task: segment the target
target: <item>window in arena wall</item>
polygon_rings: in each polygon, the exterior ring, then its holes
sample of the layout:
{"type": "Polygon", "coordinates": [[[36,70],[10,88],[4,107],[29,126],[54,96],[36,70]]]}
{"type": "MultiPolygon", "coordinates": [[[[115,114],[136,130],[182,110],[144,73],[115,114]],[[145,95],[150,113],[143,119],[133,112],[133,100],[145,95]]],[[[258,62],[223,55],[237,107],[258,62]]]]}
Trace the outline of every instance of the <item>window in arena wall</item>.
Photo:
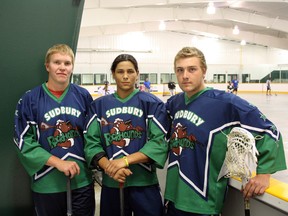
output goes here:
{"type": "Polygon", "coordinates": [[[161,73],[160,76],[160,82],[161,84],[170,82],[171,81],[175,82],[176,83],[177,83],[177,79],[175,74],[173,73],[161,73]]]}
{"type": "Polygon", "coordinates": [[[250,81],[250,74],[242,74],[242,83],[249,83],[250,81]]]}
{"type": "Polygon", "coordinates": [[[104,84],[105,81],[110,81],[108,80],[107,79],[107,74],[94,74],[94,85],[100,85],[104,84]]]}
{"type": "Polygon", "coordinates": [[[81,74],[73,74],[72,77],[72,83],[79,85],[81,85],[81,74]]]}
{"type": "Polygon", "coordinates": [[[149,80],[149,74],[145,74],[141,73],[139,77],[141,85],[142,84],[143,84],[147,77],[149,80]]]}
{"type": "MultiPolygon", "coordinates": [[[[226,83],[226,75],[224,74],[214,74],[213,77],[213,82],[216,83],[226,83]]],[[[228,77],[229,79],[229,76],[228,77]]]]}
{"type": "Polygon", "coordinates": [[[82,74],[82,85],[93,85],[94,79],[93,74],[82,74]]]}
{"type": "Polygon", "coordinates": [[[152,73],[148,74],[144,73],[140,73],[140,78],[139,76],[140,80],[140,84],[143,84],[147,77],[151,83],[152,84],[156,84],[158,83],[157,74],[158,73],[152,73]]]}
{"type": "Polygon", "coordinates": [[[150,82],[153,84],[157,84],[158,83],[157,74],[158,73],[151,73],[149,77],[150,82]]]}

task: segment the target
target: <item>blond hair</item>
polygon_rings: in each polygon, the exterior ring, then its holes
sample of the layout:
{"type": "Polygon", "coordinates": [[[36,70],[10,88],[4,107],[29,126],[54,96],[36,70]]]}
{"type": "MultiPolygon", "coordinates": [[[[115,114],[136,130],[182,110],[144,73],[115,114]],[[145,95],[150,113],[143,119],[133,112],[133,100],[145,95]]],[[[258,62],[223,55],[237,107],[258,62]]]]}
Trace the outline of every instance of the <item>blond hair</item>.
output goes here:
{"type": "Polygon", "coordinates": [[[67,45],[65,44],[57,44],[55,45],[48,49],[48,50],[46,54],[45,60],[45,64],[49,63],[50,61],[51,56],[56,53],[60,53],[62,54],[69,55],[71,57],[72,61],[72,65],[74,65],[74,59],[75,59],[73,50],[67,45]]]}
{"type": "Polygon", "coordinates": [[[174,71],[176,68],[176,62],[180,59],[185,58],[196,57],[200,59],[201,65],[202,70],[206,72],[207,68],[207,66],[204,54],[198,49],[194,47],[183,47],[176,55],[174,59],[174,71]]]}

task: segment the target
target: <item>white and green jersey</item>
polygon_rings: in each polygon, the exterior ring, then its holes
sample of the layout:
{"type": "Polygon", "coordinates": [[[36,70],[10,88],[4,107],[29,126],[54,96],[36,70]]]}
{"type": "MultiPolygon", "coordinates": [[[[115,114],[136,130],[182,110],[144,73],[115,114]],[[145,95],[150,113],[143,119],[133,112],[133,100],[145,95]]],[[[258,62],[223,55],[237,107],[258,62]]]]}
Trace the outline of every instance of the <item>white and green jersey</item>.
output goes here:
{"type": "Polygon", "coordinates": [[[217,181],[226,153],[227,141],[227,136],[233,127],[241,127],[250,131],[254,136],[259,135],[263,138],[256,141],[256,146],[259,152],[257,174],[273,173],[280,170],[286,169],[285,159],[281,134],[275,125],[265,117],[258,108],[237,96],[223,91],[207,88],[193,97],[188,99],[184,92],[167,99],[167,109],[172,121],[172,129],[169,144],[170,148],[167,175],[165,195],[165,199],[172,201],[177,209],[188,212],[203,214],[217,214],[221,213],[227,187],[227,179],[223,178],[217,181]]]}

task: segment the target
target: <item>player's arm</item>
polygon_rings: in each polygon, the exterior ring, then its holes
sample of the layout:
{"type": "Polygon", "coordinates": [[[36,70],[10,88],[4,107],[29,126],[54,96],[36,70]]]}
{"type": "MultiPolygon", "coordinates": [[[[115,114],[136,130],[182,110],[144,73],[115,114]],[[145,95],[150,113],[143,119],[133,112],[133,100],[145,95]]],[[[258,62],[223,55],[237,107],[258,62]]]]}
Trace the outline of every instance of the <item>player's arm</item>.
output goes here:
{"type": "Polygon", "coordinates": [[[29,175],[33,175],[41,169],[42,169],[44,165],[51,166],[56,168],[60,171],[64,173],[68,176],[75,177],[73,176],[80,173],[80,169],[77,163],[73,161],[66,161],[54,156],[44,149],[36,139],[37,135],[37,130],[35,126],[31,125],[30,124],[29,128],[23,137],[23,148],[18,153],[20,160],[27,171],[29,175]]]}
{"type": "Polygon", "coordinates": [[[15,113],[14,122],[14,141],[17,147],[17,153],[20,161],[23,166],[29,175],[32,176],[45,166],[46,163],[51,154],[42,147],[38,140],[38,134],[40,134],[39,129],[35,120],[34,122],[33,112],[31,109],[31,104],[33,104],[32,97],[28,91],[22,98],[18,101],[15,113]]]}
{"type": "Polygon", "coordinates": [[[88,116],[86,124],[86,129],[83,134],[84,134],[84,148],[85,158],[87,162],[87,164],[92,168],[97,169],[104,168],[99,165],[100,159],[101,159],[105,157],[106,159],[106,154],[101,144],[101,129],[100,124],[97,120],[97,117],[92,107],[90,107],[88,116]]]}
{"type": "Polygon", "coordinates": [[[273,139],[270,135],[265,133],[263,137],[262,135],[259,141],[256,140],[258,153],[259,151],[257,169],[256,171],[257,173],[255,177],[251,178],[245,187],[243,191],[243,196],[249,198],[253,196],[260,195],[264,193],[266,189],[270,186],[270,178],[271,174],[281,170],[286,169],[285,155],[284,154],[282,138],[280,132],[277,140],[276,136],[273,139]]]}
{"type": "Polygon", "coordinates": [[[130,165],[135,164],[142,163],[151,162],[151,159],[147,156],[144,154],[140,152],[136,152],[122,158],[114,159],[115,160],[110,160],[103,158],[99,164],[104,170],[106,174],[112,177],[121,169],[124,168],[128,168],[130,165]]]}
{"type": "Polygon", "coordinates": [[[70,176],[72,179],[75,175],[79,175],[80,173],[80,168],[76,162],[74,161],[66,161],[59,158],[53,155],[51,155],[48,160],[47,159],[46,165],[51,166],[56,168],[61,172],[63,172],[66,176],[70,176]]]}
{"type": "Polygon", "coordinates": [[[145,144],[139,151],[151,159],[152,162],[159,168],[163,168],[167,159],[168,151],[168,145],[166,137],[169,130],[170,124],[165,106],[165,104],[161,103],[156,103],[149,109],[155,110],[155,111],[152,118],[149,118],[148,123],[148,131],[147,131],[149,139],[145,144]]]}
{"type": "Polygon", "coordinates": [[[124,183],[126,179],[126,177],[131,175],[132,173],[132,171],[128,168],[129,166],[128,158],[123,158],[117,159],[110,161],[106,156],[102,156],[97,162],[97,166],[98,166],[105,171],[105,173],[116,181],[121,182],[119,183],[124,183]],[[124,164],[121,164],[121,162],[124,162],[124,164]]]}
{"type": "Polygon", "coordinates": [[[16,139],[20,142],[16,143],[18,145],[18,149],[17,153],[21,163],[24,167],[27,172],[30,176],[34,175],[36,173],[45,166],[46,163],[51,154],[43,148],[37,140],[37,136],[36,127],[31,125],[30,126],[26,126],[29,127],[25,133],[23,134],[22,139],[16,139]]]}
{"type": "Polygon", "coordinates": [[[282,137],[280,132],[279,132],[274,124],[269,120],[255,107],[250,110],[251,111],[245,112],[246,108],[242,107],[243,112],[239,112],[242,119],[241,123],[245,125],[249,125],[262,131],[261,133],[258,132],[253,134],[256,140],[256,147],[259,153],[258,157],[258,161],[256,173],[256,176],[250,179],[243,191],[243,196],[248,198],[254,195],[259,195],[263,194],[265,190],[269,187],[270,183],[270,175],[278,171],[286,169],[286,165],[285,156],[282,137]]]}

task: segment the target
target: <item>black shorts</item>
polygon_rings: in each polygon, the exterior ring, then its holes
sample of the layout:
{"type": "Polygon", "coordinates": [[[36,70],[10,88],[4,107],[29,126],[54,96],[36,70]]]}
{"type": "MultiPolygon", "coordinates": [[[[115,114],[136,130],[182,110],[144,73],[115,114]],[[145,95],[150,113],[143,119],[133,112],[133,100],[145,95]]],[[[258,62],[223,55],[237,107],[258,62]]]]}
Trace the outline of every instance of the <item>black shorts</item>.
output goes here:
{"type": "Polygon", "coordinates": [[[168,202],[166,201],[165,207],[167,208],[165,214],[163,215],[168,216],[219,216],[219,214],[206,214],[192,213],[183,211],[175,208],[174,203],[169,201],[168,202]]]}
{"type": "MultiPolygon", "coordinates": [[[[163,201],[161,196],[160,191],[159,185],[150,185],[152,186],[134,187],[130,187],[124,188],[124,194],[125,216],[132,216],[132,212],[138,216],[163,216],[163,201]]],[[[120,195],[119,188],[113,188],[107,187],[103,185],[101,191],[100,212],[100,216],[120,216],[120,195]]]]}
{"type": "MultiPolygon", "coordinates": [[[[67,215],[67,205],[66,192],[46,194],[38,193],[34,192],[32,194],[35,207],[35,215],[40,216],[60,216],[67,215]]],[[[72,190],[71,194],[72,198],[72,208],[73,216],[94,216],[95,212],[95,202],[94,183],[89,185],[78,189],[72,190]]]]}

